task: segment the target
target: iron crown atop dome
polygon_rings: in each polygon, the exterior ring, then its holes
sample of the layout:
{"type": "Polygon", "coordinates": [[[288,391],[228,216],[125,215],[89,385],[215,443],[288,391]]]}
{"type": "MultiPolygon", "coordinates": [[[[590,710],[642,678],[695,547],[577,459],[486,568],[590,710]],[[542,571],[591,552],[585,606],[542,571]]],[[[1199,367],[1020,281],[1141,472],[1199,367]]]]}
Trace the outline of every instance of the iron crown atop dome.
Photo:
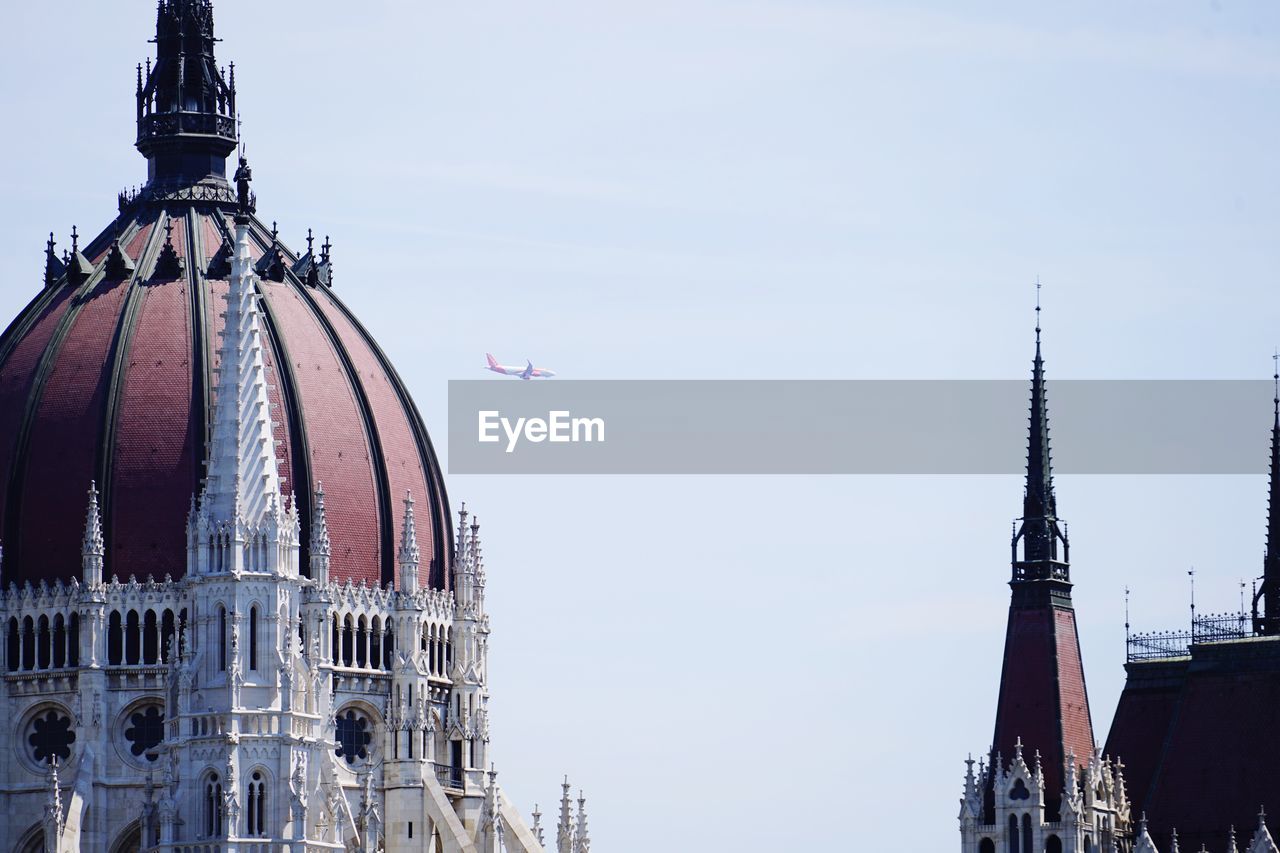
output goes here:
{"type": "Polygon", "coordinates": [[[188,186],[208,180],[226,183],[226,158],[236,149],[237,141],[234,63],[229,77],[217,66],[214,53],[215,43],[212,0],[160,0],[157,8],[156,63],[138,67],[137,94],[137,148],[148,160],[148,183],[152,186],[188,186]]]}

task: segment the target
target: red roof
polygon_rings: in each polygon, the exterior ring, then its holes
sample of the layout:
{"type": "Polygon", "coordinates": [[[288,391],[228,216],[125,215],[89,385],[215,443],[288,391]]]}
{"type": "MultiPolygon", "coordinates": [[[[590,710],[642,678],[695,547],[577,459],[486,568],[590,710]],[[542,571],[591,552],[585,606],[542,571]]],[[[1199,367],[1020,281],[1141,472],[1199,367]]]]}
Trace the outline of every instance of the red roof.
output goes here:
{"type": "Polygon", "coordinates": [[[1073,753],[1079,766],[1085,766],[1095,750],[1074,612],[1071,608],[1046,603],[1034,606],[1013,605],[1010,609],[992,753],[1000,753],[1006,762],[1013,757],[1016,742],[1020,739],[1029,765],[1038,751],[1045,778],[1046,800],[1054,812],[1061,798],[1067,756],[1073,753]]]}
{"type": "Polygon", "coordinates": [[[1171,830],[1176,828],[1182,849],[1225,849],[1229,827],[1234,826],[1241,846],[1252,836],[1262,806],[1270,814],[1280,814],[1280,740],[1274,734],[1280,727],[1280,636],[1194,645],[1189,660],[1129,663],[1129,676],[1108,741],[1108,750],[1124,759],[1127,778],[1142,782],[1129,788],[1136,812],[1146,811],[1154,838],[1166,844],[1171,830]]]}
{"type": "MultiPolygon", "coordinates": [[[[95,263],[95,272],[82,283],[62,279],[40,293],[0,337],[0,536],[4,582],[67,580],[80,574],[80,545],[88,485],[95,479],[103,496],[108,574],[180,578],[185,568],[185,521],[192,493],[199,490],[227,271],[209,267],[232,225],[215,207],[178,204],[163,212],[153,203],[137,203],[82,252],[95,263]],[[114,234],[137,268],[122,281],[107,281],[105,264],[114,234]],[[154,275],[171,215],[173,250],[186,267],[176,279],[154,275]]],[[[401,498],[409,490],[417,503],[422,585],[445,587],[452,533],[443,478],[426,430],[400,379],[374,341],[325,283],[307,283],[293,272],[308,263],[280,245],[285,281],[263,280],[260,286],[267,328],[268,368],[285,490],[295,491],[304,523],[302,565],[305,574],[311,493],[322,480],[332,547],[331,578],[380,584],[393,580],[395,547],[401,524],[401,498]]],[[[256,220],[251,229],[258,257],[271,248],[273,235],[256,220]]]]}

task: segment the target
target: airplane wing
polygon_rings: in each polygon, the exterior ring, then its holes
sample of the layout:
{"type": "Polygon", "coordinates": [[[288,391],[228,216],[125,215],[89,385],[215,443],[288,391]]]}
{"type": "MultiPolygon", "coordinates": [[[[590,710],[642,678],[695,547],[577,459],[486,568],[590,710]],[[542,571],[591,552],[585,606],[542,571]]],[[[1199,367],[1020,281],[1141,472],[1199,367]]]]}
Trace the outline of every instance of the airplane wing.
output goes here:
{"type": "Polygon", "coordinates": [[[531,379],[535,372],[535,369],[530,359],[527,362],[527,367],[519,374],[522,379],[527,380],[531,379]]]}

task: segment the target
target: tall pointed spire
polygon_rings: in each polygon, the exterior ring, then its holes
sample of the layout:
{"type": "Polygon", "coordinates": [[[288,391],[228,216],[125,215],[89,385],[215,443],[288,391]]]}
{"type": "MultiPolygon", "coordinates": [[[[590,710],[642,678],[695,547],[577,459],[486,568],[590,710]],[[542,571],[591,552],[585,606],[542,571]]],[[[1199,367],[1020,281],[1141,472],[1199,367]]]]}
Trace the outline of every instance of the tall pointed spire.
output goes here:
{"type": "Polygon", "coordinates": [[[212,0],[161,0],[157,6],[156,60],[137,87],[137,148],[148,160],[148,177],[151,184],[187,185],[206,179],[225,180],[225,159],[237,146],[235,81],[227,82],[217,65],[214,54],[215,43],[212,0]]]}
{"type": "Polygon", "coordinates": [[[410,492],[406,492],[404,500],[404,511],[401,540],[397,556],[400,592],[413,595],[418,589],[418,570],[420,562],[420,554],[417,542],[414,514],[414,501],[410,492]]]}
{"type": "Polygon", "coordinates": [[[254,527],[281,510],[283,502],[268,392],[260,314],[249,244],[248,223],[238,216],[231,280],[224,320],[205,489],[201,508],[216,522],[241,521],[254,527]]]}
{"type": "Polygon", "coordinates": [[[91,482],[85,528],[82,546],[82,581],[87,586],[96,586],[102,583],[103,567],[105,551],[103,534],[96,482],[91,482]]]}
{"type": "MultiPolygon", "coordinates": [[[[1068,808],[1073,791],[1064,782],[1073,777],[1068,767],[1087,764],[1096,751],[1071,592],[1067,538],[1058,518],[1052,478],[1046,382],[1041,340],[1039,286],[1037,281],[1036,345],[1032,372],[1027,463],[1023,517],[1018,521],[1011,543],[1011,597],[992,747],[992,768],[1000,767],[998,755],[1014,752],[1019,739],[1042,760],[1046,812],[1055,819],[1068,808]]],[[[994,781],[988,778],[984,793],[984,819],[994,820],[994,781]]]]}
{"type": "Polygon", "coordinates": [[[1274,409],[1271,442],[1268,518],[1263,582],[1254,600],[1254,615],[1255,629],[1260,633],[1271,634],[1280,633],[1280,350],[1274,356],[1273,380],[1275,387],[1273,398],[1274,409]],[[1263,603],[1262,612],[1257,611],[1259,597],[1263,603]]]}
{"type": "Polygon", "coordinates": [[[1037,280],[1036,326],[1035,331],[1036,340],[1032,374],[1025,484],[1022,520],[1014,539],[1014,580],[1069,580],[1069,571],[1065,554],[1059,559],[1058,547],[1060,542],[1066,549],[1066,539],[1059,526],[1053,482],[1046,383],[1041,343],[1040,303],[1039,298],[1040,284],[1037,280]],[[1022,545],[1021,557],[1016,553],[1019,539],[1022,545]]]}

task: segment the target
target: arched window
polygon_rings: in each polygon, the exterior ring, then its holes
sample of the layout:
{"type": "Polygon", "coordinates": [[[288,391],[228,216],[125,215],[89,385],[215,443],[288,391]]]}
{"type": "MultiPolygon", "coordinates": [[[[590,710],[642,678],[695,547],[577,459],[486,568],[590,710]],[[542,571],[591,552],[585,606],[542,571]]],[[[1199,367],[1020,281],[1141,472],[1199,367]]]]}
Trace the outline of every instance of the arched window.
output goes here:
{"type": "Polygon", "coordinates": [[[141,632],[139,615],[136,610],[130,610],[127,615],[125,633],[125,662],[130,665],[139,664],[141,648],[140,636],[141,632]]]}
{"type": "Polygon", "coordinates": [[[1084,840],[1084,849],[1085,853],[1092,853],[1093,849],[1092,841],[1090,836],[1086,836],[1084,840]]]}
{"type": "Polygon", "coordinates": [[[65,624],[63,613],[55,614],[53,630],[52,667],[57,668],[62,668],[66,666],[67,640],[65,624]]]}
{"type": "Polygon", "coordinates": [[[175,624],[173,611],[169,609],[164,609],[161,621],[161,631],[160,650],[162,662],[168,663],[177,656],[177,650],[174,646],[175,624]]]}
{"type": "Polygon", "coordinates": [[[28,671],[35,669],[35,657],[36,645],[35,624],[31,616],[26,616],[23,621],[22,650],[22,669],[28,671]]]}
{"type": "Polygon", "coordinates": [[[990,838],[983,838],[980,843],[979,848],[979,853],[996,853],[994,841],[990,838]]]}
{"type": "Polygon", "coordinates": [[[382,629],[380,617],[373,617],[369,640],[370,644],[369,661],[370,668],[383,668],[382,651],[382,629]]]}
{"type": "Polygon", "coordinates": [[[20,664],[20,636],[18,624],[16,617],[11,617],[8,623],[8,629],[6,643],[7,661],[8,671],[13,672],[18,671],[20,664]]]}
{"type": "Polygon", "coordinates": [[[1025,813],[1022,819],[1022,833],[1023,853],[1033,853],[1032,846],[1032,841],[1033,835],[1032,830],[1030,813],[1025,813]]]}
{"type": "Polygon", "coordinates": [[[258,608],[255,606],[250,608],[249,637],[249,669],[253,671],[258,671],[258,608]]]}
{"type": "Polygon", "coordinates": [[[260,771],[253,771],[248,786],[246,801],[247,811],[247,833],[253,837],[265,837],[267,833],[265,829],[266,787],[263,775],[260,771]]]}
{"type": "Polygon", "coordinates": [[[1056,835],[1050,835],[1046,841],[1045,853],[1063,853],[1063,849],[1061,839],[1056,835]]]}
{"type": "Polygon", "coordinates": [[[357,636],[356,657],[357,665],[362,668],[369,667],[368,649],[369,629],[365,616],[360,616],[357,625],[357,636]]]}
{"type": "Polygon", "coordinates": [[[68,662],[68,666],[76,668],[79,664],[79,629],[78,614],[73,611],[70,615],[68,631],[68,650],[67,654],[68,662]]]}
{"type": "Polygon", "coordinates": [[[344,620],[342,642],[342,666],[351,667],[353,663],[354,655],[353,627],[351,617],[348,615],[344,620]]]}
{"type": "Polygon", "coordinates": [[[47,615],[40,615],[38,622],[38,658],[37,665],[38,669],[49,669],[51,658],[50,654],[51,648],[51,641],[49,621],[47,615]]]}
{"type": "Polygon", "coordinates": [[[220,605],[218,609],[219,617],[219,670],[224,672],[227,668],[227,613],[226,608],[220,605]]]}
{"type": "Polygon", "coordinates": [[[120,665],[123,661],[123,636],[121,615],[119,611],[113,610],[109,617],[108,640],[108,665],[120,665]]]}
{"type": "Polygon", "coordinates": [[[204,795],[204,837],[209,838],[219,837],[222,833],[223,813],[223,803],[222,786],[218,774],[212,772],[206,779],[204,795]]]}
{"type": "Polygon", "coordinates": [[[383,668],[389,670],[392,668],[392,660],[394,648],[394,632],[392,626],[389,621],[385,629],[382,646],[383,668]]]}
{"type": "Polygon", "coordinates": [[[1019,840],[1020,835],[1019,830],[1019,821],[1016,815],[1009,816],[1008,830],[1007,849],[1008,853],[1021,853],[1021,846],[1019,840]]]}
{"type": "Polygon", "coordinates": [[[152,610],[148,609],[145,614],[143,640],[143,662],[147,664],[156,664],[159,660],[159,637],[156,613],[152,610]]]}

